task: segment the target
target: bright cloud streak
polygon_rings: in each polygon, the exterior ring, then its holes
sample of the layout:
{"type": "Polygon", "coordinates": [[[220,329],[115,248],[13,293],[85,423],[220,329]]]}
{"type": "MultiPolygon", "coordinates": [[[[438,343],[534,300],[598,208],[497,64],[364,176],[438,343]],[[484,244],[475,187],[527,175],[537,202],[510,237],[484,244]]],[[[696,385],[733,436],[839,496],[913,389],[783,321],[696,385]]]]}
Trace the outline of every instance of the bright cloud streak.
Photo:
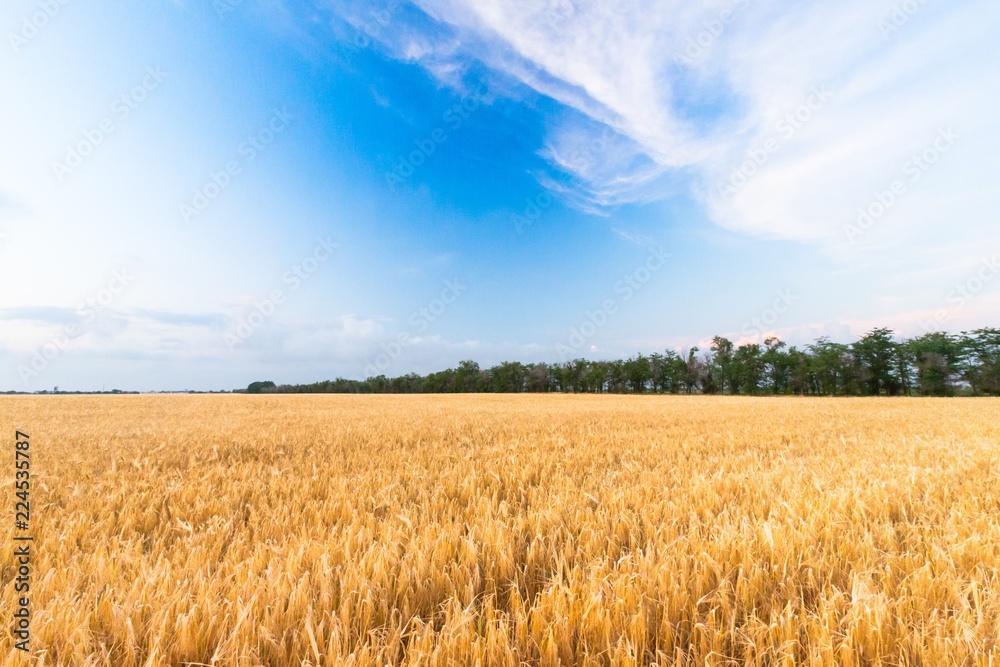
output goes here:
{"type": "Polygon", "coordinates": [[[655,200],[675,193],[674,181],[682,174],[695,173],[694,188],[716,222],[731,229],[764,236],[820,242],[844,255],[845,229],[874,195],[897,179],[910,158],[928,151],[940,130],[952,129],[962,141],[899,200],[909,229],[929,229],[958,218],[967,237],[996,233],[987,211],[996,209],[996,195],[983,192],[982,177],[1000,146],[988,110],[995,107],[996,92],[985,92],[979,73],[986,62],[995,67],[998,57],[992,42],[1000,21],[1000,8],[991,2],[903,3],[910,13],[895,9],[899,4],[853,0],[835,5],[728,0],[702,3],[624,1],[611,4],[588,0],[539,3],[520,0],[416,0],[421,9],[447,30],[424,31],[400,20],[379,31],[382,46],[395,56],[423,64],[446,84],[460,85],[462,72],[481,61],[510,93],[510,80],[556,100],[573,112],[552,120],[543,155],[581,181],[577,196],[598,207],[655,200]],[[561,158],[598,139],[608,127],[618,135],[600,161],[580,164],[561,158]]]}

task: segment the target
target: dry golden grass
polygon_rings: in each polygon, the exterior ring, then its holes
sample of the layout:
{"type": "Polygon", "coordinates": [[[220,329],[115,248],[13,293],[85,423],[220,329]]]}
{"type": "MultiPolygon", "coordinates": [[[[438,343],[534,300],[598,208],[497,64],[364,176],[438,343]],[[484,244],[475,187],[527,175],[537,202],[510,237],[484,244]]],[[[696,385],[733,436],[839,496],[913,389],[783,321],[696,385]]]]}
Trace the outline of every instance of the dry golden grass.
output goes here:
{"type": "MultiPolygon", "coordinates": [[[[464,397],[321,396],[9,397],[0,399],[3,493],[12,496],[14,429],[29,431],[33,442],[35,542],[32,664],[59,665],[699,665],[1000,665],[1000,400],[768,399],[480,395],[464,397]]],[[[13,503],[4,502],[0,571],[4,629],[14,600],[13,503]]],[[[0,662],[26,664],[6,629],[0,636],[0,662]]]]}

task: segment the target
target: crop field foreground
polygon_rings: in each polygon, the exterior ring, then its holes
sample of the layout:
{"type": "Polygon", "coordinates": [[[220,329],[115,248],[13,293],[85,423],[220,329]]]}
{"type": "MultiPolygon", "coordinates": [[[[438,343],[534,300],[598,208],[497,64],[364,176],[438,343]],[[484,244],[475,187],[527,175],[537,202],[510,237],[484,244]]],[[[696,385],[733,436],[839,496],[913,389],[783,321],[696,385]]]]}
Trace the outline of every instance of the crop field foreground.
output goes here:
{"type": "Polygon", "coordinates": [[[1000,399],[837,399],[524,395],[428,396],[218,396],[0,397],[0,425],[6,442],[0,479],[5,496],[0,551],[0,664],[130,666],[169,665],[691,665],[1000,665],[1000,399]],[[16,428],[31,435],[33,558],[30,656],[14,648],[9,610],[14,609],[13,442],[16,428]]]}

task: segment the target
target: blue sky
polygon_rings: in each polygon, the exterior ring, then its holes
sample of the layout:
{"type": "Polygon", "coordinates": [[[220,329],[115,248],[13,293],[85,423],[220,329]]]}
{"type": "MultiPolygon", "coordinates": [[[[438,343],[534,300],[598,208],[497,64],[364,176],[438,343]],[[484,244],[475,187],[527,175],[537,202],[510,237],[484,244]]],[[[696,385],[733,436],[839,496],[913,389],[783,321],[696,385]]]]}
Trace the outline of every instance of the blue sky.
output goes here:
{"type": "Polygon", "coordinates": [[[846,342],[874,326],[891,326],[904,335],[996,325],[1000,301],[996,123],[1000,6],[985,1],[796,3],[737,0],[702,2],[459,0],[296,2],[278,0],[154,1],[139,3],[10,0],[0,11],[0,82],[5,93],[0,118],[0,389],[214,389],[240,387],[257,378],[287,382],[439,370],[464,359],[550,361],[577,356],[607,358],[703,344],[715,333],[748,342],[773,334],[800,345],[824,334],[846,342]]]}

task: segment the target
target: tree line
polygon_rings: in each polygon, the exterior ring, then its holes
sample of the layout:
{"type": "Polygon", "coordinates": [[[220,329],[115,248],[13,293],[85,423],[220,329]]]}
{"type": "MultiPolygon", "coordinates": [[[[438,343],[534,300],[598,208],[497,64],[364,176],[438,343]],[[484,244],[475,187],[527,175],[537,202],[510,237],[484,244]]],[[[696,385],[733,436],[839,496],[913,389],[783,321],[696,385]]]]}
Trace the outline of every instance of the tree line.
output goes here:
{"type": "Polygon", "coordinates": [[[896,340],[892,329],[876,328],[849,344],[837,343],[824,336],[799,349],[771,336],[763,342],[737,345],[723,336],[715,336],[706,351],[694,346],[684,353],[669,351],[604,362],[580,359],[558,363],[504,362],[486,369],[470,359],[459,363],[458,367],[422,376],[414,373],[392,378],[381,375],[360,381],[340,378],[306,385],[277,385],[270,381],[253,383],[244,391],[250,393],[513,393],[530,392],[853,396],[911,396],[1000,395],[1000,329],[985,328],[956,335],[935,331],[916,338],[896,340]]]}

